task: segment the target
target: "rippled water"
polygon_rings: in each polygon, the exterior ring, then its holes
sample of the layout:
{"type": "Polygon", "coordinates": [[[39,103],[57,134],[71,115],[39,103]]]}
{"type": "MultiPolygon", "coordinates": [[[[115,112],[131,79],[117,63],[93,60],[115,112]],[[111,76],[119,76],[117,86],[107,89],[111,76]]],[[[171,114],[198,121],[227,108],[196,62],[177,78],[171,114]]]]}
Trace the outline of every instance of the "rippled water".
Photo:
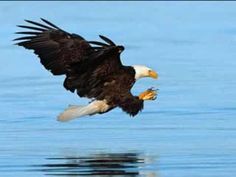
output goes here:
{"type": "Polygon", "coordinates": [[[233,177],[236,173],[236,82],[235,78],[236,74],[236,2],[231,2],[0,2],[1,35],[0,48],[0,112],[0,176],[86,176],[118,176],[177,177],[233,177]],[[105,114],[78,120],[67,123],[58,123],[55,118],[68,104],[86,104],[88,100],[79,98],[75,95],[65,91],[62,85],[64,76],[54,77],[43,68],[33,53],[13,45],[12,39],[17,36],[13,34],[17,29],[15,25],[23,23],[23,19],[37,20],[41,17],[46,18],[70,32],[78,33],[90,40],[98,39],[98,34],[103,34],[109,37],[119,44],[123,44],[126,48],[122,55],[122,59],[125,64],[145,64],[158,71],[161,78],[157,81],[149,79],[139,80],[132,92],[137,94],[152,86],[159,88],[158,100],[145,103],[145,110],[134,119],[117,109],[105,114]]]}

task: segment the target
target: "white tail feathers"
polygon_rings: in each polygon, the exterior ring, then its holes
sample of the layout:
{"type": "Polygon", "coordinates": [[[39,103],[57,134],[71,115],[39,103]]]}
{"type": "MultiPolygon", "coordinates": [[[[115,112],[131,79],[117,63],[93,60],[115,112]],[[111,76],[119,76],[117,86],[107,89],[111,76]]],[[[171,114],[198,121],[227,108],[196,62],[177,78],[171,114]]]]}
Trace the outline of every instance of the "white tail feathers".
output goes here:
{"type": "Polygon", "coordinates": [[[88,105],[82,106],[78,106],[74,105],[70,106],[63,112],[59,115],[57,120],[63,122],[65,122],[73,119],[78,118],[89,115],[92,115],[100,112],[104,112],[109,109],[109,107],[106,103],[106,101],[94,101],[88,105]]]}

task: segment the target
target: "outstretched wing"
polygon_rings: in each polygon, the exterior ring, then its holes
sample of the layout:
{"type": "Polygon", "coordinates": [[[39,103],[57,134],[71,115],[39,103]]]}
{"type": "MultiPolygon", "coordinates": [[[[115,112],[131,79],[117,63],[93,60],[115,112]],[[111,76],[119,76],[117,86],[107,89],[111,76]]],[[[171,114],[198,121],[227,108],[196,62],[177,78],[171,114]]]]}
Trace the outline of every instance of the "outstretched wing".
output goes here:
{"type": "Polygon", "coordinates": [[[22,34],[26,36],[15,39],[17,45],[22,46],[28,49],[33,49],[35,54],[39,56],[41,62],[45,68],[49,70],[55,75],[66,74],[67,66],[74,62],[78,62],[81,61],[92,52],[95,50],[91,46],[85,39],[80,36],[75,34],[71,34],[61,29],[55,25],[44,19],[40,19],[45,23],[43,24],[28,20],[24,20],[32,25],[27,26],[23,25],[17,26],[19,27],[31,30],[29,31],[17,32],[17,34],[22,34]]]}
{"type": "Polygon", "coordinates": [[[69,33],[61,29],[45,19],[40,19],[44,22],[43,24],[28,20],[24,20],[30,24],[30,26],[20,25],[18,26],[22,28],[28,29],[31,31],[17,32],[17,34],[22,34],[26,36],[15,39],[17,45],[25,47],[25,48],[34,50],[34,53],[38,55],[42,64],[55,75],[67,74],[64,83],[64,88],[73,92],[77,90],[78,95],[83,97],[96,98],[103,92],[102,88],[103,84],[109,80],[109,76],[114,73],[122,67],[120,59],[120,53],[124,50],[124,46],[116,46],[114,42],[108,38],[100,35],[100,38],[105,42],[91,41],[87,41],[82,37],[78,35],[69,33]]]}

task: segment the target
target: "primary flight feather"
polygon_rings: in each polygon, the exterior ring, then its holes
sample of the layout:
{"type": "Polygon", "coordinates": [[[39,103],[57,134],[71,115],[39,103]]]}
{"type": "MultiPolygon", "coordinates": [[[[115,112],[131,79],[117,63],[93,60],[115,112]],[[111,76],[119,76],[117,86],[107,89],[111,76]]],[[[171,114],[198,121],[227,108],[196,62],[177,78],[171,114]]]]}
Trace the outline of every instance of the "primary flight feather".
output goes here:
{"type": "Polygon", "coordinates": [[[131,91],[130,91],[136,80],[145,77],[157,78],[157,73],[148,67],[140,65],[128,66],[124,66],[121,61],[120,55],[124,48],[122,45],[117,45],[110,39],[104,36],[100,35],[103,42],[95,41],[88,41],[79,35],[66,32],[50,22],[41,18],[43,24],[28,20],[24,20],[30,25],[19,25],[18,27],[30,30],[30,31],[17,32],[17,33],[25,36],[15,39],[17,45],[25,47],[27,49],[32,49],[39,58],[42,65],[54,75],[65,75],[64,86],[66,89],[72,92],[76,92],[81,97],[86,97],[93,100],[91,103],[85,106],[71,106],[68,108],[58,116],[58,121],[67,121],[76,118],[88,115],[92,115],[98,113],[104,113],[109,111],[116,107],[120,107],[124,111],[132,116],[134,116],[143,109],[144,100],[153,100],[156,96],[156,91],[152,89],[149,89],[137,96],[132,95],[131,91]]]}

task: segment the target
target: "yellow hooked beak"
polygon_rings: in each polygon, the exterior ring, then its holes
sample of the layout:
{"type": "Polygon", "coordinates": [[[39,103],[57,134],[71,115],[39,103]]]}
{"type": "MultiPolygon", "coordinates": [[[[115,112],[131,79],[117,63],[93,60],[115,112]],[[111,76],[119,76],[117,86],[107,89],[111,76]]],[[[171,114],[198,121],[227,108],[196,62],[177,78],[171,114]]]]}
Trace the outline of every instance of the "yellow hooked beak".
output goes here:
{"type": "Polygon", "coordinates": [[[156,79],[158,78],[158,75],[155,71],[151,70],[149,72],[149,77],[156,79]]]}

